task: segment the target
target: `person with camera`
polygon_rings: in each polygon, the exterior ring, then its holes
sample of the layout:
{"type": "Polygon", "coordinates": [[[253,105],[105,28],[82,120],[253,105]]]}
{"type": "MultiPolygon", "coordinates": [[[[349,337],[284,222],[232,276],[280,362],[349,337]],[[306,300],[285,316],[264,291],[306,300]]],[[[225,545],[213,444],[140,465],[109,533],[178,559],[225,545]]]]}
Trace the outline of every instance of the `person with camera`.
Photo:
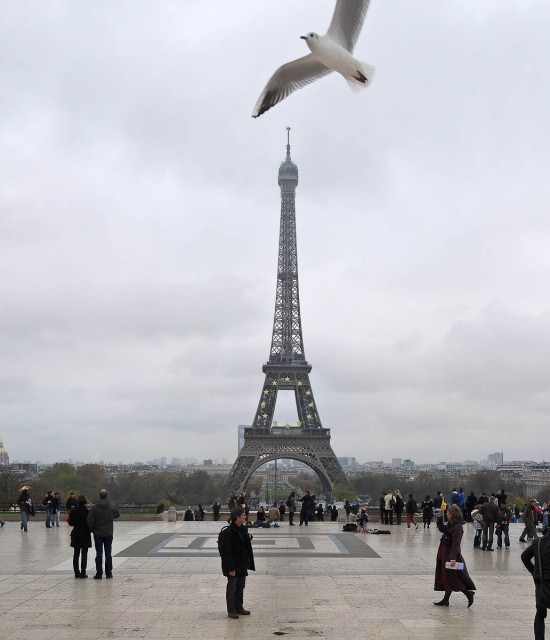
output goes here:
{"type": "Polygon", "coordinates": [[[446,513],[448,522],[444,524],[443,512],[439,511],[437,515],[437,525],[442,535],[437,553],[434,591],[444,591],[444,599],[433,603],[438,606],[449,606],[450,597],[452,592],[462,592],[468,600],[468,607],[471,607],[474,601],[475,585],[469,575],[461,550],[461,542],[463,535],[463,516],[461,508],[457,503],[449,506],[446,513]]]}

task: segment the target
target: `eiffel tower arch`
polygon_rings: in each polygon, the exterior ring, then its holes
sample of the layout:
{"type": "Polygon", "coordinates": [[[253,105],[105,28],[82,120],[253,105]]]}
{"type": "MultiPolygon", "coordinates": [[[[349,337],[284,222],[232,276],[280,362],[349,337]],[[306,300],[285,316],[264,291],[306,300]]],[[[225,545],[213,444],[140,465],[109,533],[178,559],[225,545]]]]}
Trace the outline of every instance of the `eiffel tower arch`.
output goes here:
{"type": "Polygon", "coordinates": [[[297,460],[309,466],[318,476],[325,492],[330,492],[335,484],[350,484],[330,444],[330,429],[323,428],[314,397],[309,377],[312,367],[305,358],[300,312],[296,229],[295,192],[298,182],[298,167],[291,161],[289,135],[291,129],[287,127],[287,149],[286,158],[279,168],[278,181],[281,191],[281,208],[275,310],[269,361],[262,366],[265,378],[252,426],[244,430],[244,444],[221,490],[225,494],[243,491],[251,475],[260,467],[270,461],[283,458],[297,460]],[[273,421],[278,392],[284,390],[294,391],[298,417],[297,425],[280,427],[273,421]]]}

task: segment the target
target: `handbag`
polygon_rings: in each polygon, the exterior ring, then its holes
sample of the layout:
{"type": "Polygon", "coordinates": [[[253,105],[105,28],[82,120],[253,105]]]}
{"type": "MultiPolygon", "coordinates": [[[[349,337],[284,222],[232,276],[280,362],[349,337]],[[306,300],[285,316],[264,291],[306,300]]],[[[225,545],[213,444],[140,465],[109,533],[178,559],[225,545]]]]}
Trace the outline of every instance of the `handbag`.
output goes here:
{"type": "Polygon", "coordinates": [[[538,560],[540,584],[536,585],[536,602],[537,608],[550,608],[550,580],[544,581],[542,570],[541,547],[542,539],[539,539],[538,546],[538,560]]]}

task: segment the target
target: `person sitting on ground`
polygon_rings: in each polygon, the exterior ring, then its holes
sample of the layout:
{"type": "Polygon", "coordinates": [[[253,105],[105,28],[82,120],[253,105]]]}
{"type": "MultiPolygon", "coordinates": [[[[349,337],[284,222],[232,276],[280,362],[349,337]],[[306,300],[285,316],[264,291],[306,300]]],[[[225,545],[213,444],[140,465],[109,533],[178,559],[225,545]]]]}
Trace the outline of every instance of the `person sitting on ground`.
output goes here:
{"type": "Polygon", "coordinates": [[[272,526],[279,527],[280,516],[280,512],[278,508],[274,504],[270,509],[268,514],[270,523],[272,526]]]}
{"type": "Polygon", "coordinates": [[[266,514],[265,510],[263,506],[259,506],[257,513],[256,523],[260,526],[266,521],[266,514]]]}

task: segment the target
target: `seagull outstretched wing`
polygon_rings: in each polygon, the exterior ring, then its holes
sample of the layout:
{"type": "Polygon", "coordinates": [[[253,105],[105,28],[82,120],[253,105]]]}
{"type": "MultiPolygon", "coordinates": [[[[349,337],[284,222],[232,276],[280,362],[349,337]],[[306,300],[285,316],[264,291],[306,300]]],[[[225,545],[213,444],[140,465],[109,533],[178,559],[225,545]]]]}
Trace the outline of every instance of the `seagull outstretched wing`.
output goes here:
{"type": "Polygon", "coordinates": [[[337,0],[335,9],[332,20],[326,35],[328,36],[352,53],[362,28],[365,17],[371,0],[337,0]]]}
{"type": "Polygon", "coordinates": [[[331,70],[321,63],[314,60],[312,54],[306,56],[283,65],[271,77],[259,98],[254,108],[252,116],[255,118],[261,115],[295,91],[332,72],[331,70]]]}

